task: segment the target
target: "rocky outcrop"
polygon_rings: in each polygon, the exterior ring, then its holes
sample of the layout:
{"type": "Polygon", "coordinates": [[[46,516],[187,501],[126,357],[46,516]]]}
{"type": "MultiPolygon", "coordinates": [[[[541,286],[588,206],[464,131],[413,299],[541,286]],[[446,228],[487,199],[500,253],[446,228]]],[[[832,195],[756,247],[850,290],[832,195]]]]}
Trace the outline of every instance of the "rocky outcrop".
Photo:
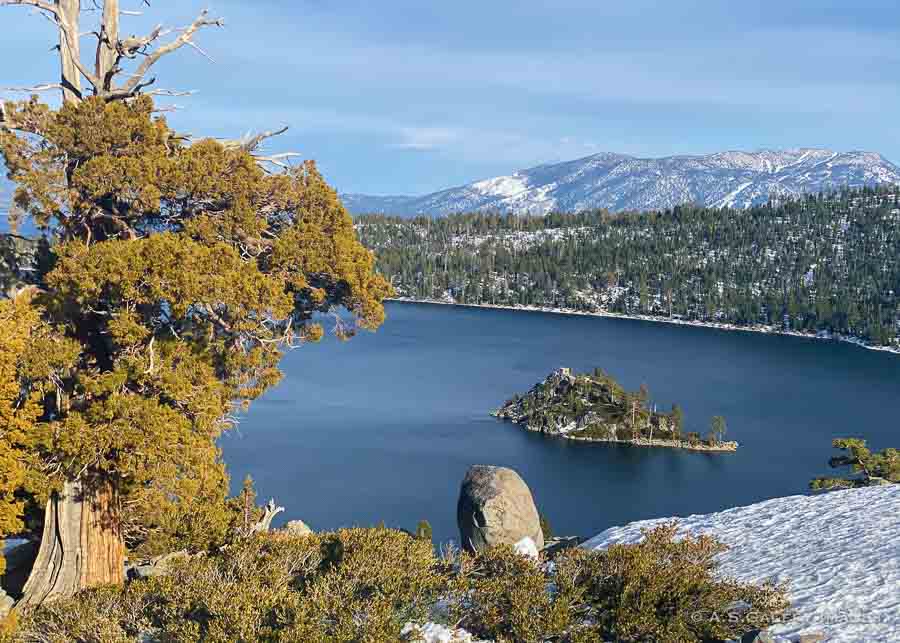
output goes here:
{"type": "Polygon", "coordinates": [[[544,542],[539,515],[529,488],[519,474],[508,468],[475,464],[468,471],[461,486],[457,509],[457,519],[462,547],[471,552],[478,551],[490,546],[502,544],[514,546],[525,538],[530,538],[538,550],[543,548],[544,542]]]}
{"type": "Polygon", "coordinates": [[[37,284],[49,263],[49,246],[44,239],[32,239],[12,234],[0,234],[0,298],[9,297],[24,286],[37,284]]]}

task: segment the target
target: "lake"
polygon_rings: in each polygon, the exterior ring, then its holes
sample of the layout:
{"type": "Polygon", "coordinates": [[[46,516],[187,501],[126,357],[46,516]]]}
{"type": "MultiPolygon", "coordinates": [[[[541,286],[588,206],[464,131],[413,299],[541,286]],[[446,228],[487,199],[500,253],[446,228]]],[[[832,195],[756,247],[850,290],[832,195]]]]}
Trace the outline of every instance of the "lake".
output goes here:
{"type": "Polygon", "coordinates": [[[261,500],[272,496],[288,509],[275,524],[299,517],[315,530],[380,523],[412,530],[421,518],[431,523],[436,541],[458,540],[455,517],[458,486],[471,463],[510,466],[523,476],[557,534],[591,536],[611,526],[645,518],[710,512],[774,497],[804,493],[812,476],[827,474],[834,437],[864,436],[875,449],[900,445],[900,357],[838,343],[629,320],[389,302],[385,325],[375,333],[364,332],[347,343],[331,338],[289,353],[283,362],[284,381],[252,406],[238,428],[220,441],[236,490],[247,473],[254,477],[261,500]],[[523,392],[561,365],[583,372],[600,366],[631,390],[646,382],[653,402],[666,409],[677,401],[685,410],[685,429],[706,432],[712,415],[724,415],[728,422],[727,438],[741,442],[736,454],[706,454],[665,449],[578,443],[533,433],[489,417],[489,412],[517,392],[523,392]]]}

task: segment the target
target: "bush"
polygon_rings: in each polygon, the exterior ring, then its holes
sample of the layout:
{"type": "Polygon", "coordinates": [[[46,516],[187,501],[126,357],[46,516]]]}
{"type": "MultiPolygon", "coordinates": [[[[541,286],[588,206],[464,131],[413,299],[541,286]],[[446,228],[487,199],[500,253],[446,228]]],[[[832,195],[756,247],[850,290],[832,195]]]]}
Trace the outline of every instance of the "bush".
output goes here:
{"type": "Polygon", "coordinates": [[[99,588],[21,615],[16,642],[82,643],[167,642],[265,642],[398,641],[404,624],[428,620],[436,603],[446,604],[448,622],[464,627],[479,638],[528,643],[550,640],[568,643],[663,641],[674,643],[738,638],[748,630],[769,625],[788,606],[782,586],[753,586],[716,578],[715,556],[725,548],[708,536],[677,538],[674,522],[646,532],[643,542],[632,545],[616,545],[603,552],[573,549],[559,553],[550,565],[516,554],[510,546],[492,548],[474,555],[459,552],[438,559],[430,541],[388,528],[352,529],[300,536],[279,533],[260,535],[238,542],[217,554],[194,557],[177,563],[169,576],[130,582],[123,588],[99,588]],[[751,607],[746,615],[735,607],[740,603],[751,607]]]}
{"type": "Polygon", "coordinates": [[[789,606],[784,587],[770,584],[755,586],[717,578],[715,556],[727,548],[708,536],[676,538],[677,524],[671,523],[644,532],[644,540],[637,544],[612,546],[606,551],[570,549],[560,553],[546,569],[504,547],[492,549],[473,557],[462,555],[452,616],[477,637],[508,641],[556,641],[582,643],[616,640],[621,642],[658,641],[681,643],[740,638],[745,632],[772,624],[789,606]]]}
{"type": "Polygon", "coordinates": [[[570,625],[571,613],[564,601],[554,599],[547,590],[547,577],[540,564],[530,558],[517,554],[511,546],[497,546],[473,556],[463,552],[460,557],[458,574],[451,583],[451,619],[478,637],[507,641],[542,641],[551,635],[560,635],[570,625]]]}
{"type": "Polygon", "coordinates": [[[677,523],[669,523],[643,532],[644,540],[638,544],[614,545],[602,553],[578,549],[567,550],[555,561],[557,583],[567,579],[571,587],[561,585],[581,606],[583,616],[604,639],[628,642],[648,641],[687,642],[740,638],[745,631],[770,625],[789,607],[784,586],[768,584],[754,586],[716,577],[716,555],[728,549],[710,536],[686,536],[676,541],[677,523]]]}
{"type": "Polygon", "coordinates": [[[239,543],[214,556],[196,557],[175,565],[171,575],[127,584],[124,590],[110,589],[86,591],[71,600],[51,603],[25,615],[19,631],[20,640],[104,642],[135,641],[141,634],[152,634],[148,640],[225,642],[242,641],[396,641],[405,622],[423,619],[446,585],[447,572],[433,553],[431,542],[412,538],[402,532],[384,529],[346,529],[334,533],[293,536],[277,534],[259,536],[239,543]]]}

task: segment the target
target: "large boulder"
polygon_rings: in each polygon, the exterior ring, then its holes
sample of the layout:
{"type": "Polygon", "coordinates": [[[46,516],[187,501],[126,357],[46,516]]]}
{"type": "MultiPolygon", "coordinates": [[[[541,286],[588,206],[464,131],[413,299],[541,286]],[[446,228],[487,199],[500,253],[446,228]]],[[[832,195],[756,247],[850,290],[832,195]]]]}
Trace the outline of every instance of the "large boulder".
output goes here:
{"type": "Polygon", "coordinates": [[[514,546],[526,537],[532,540],[539,551],[544,545],[539,515],[530,491],[523,479],[513,469],[483,465],[474,465],[468,470],[461,486],[457,510],[457,519],[462,547],[471,552],[478,551],[493,545],[505,544],[514,546]]]}

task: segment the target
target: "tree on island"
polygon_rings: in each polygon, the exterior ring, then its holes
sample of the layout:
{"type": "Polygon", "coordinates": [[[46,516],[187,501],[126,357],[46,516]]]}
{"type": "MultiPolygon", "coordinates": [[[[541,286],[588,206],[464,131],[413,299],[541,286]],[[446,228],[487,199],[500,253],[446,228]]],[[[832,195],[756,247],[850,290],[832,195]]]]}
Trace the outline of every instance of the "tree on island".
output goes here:
{"type": "Polygon", "coordinates": [[[713,416],[711,420],[710,429],[710,442],[713,444],[721,442],[727,431],[727,426],[725,418],[721,416],[713,416]]]}
{"type": "Polygon", "coordinates": [[[673,439],[679,439],[684,427],[684,412],[681,406],[677,404],[673,404],[671,414],[673,439]]]}
{"type": "Polygon", "coordinates": [[[844,455],[831,457],[828,465],[833,468],[850,467],[850,473],[844,477],[820,477],[811,481],[810,487],[815,490],[826,490],[865,487],[880,484],[900,483],[900,450],[890,448],[874,453],[867,448],[865,440],[852,438],[833,439],[832,447],[844,451],[844,455]]]}
{"type": "Polygon", "coordinates": [[[177,545],[201,548],[220,542],[241,512],[226,500],[228,479],[215,439],[234,423],[234,414],[280,380],[278,365],[285,349],[320,339],[325,331],[313,315],[346,308],[353,321],[334,316],[336,335],[349,338],[357,328],[376,329],[383,320],[382,300],[392,289],[373,269],[373,255],[358,243],[350,217],[310,160],[289,168],[284,155],[261,155],[261,143],[284,129],[232,141],[194,140],[171,129],[150,96],[172,93],[152,89],[151,67],[162,57],[194,42],[198,30],[223,24],[203,12],[186,28],[171,31],[158,27],[143,37],[121,37],[119,0],[104,0],[95,31],[81,24],[80,0],[0,0],[0,5],[27,5],[50,20],[58,31],[62,105],[56,110],[33,98],[3,103],[0,113],[0,152],[16,189],[13,202],[51,238],[52,268],[31,287],[0,306],[0,536],[42,532],[40,551],[21,604],[34,605],[87,587],[122,582],[125,547],[149,552],[177,545]],[[79,42],[87,31],[98,39],[91,66],[82,61],[79,42]]]}

